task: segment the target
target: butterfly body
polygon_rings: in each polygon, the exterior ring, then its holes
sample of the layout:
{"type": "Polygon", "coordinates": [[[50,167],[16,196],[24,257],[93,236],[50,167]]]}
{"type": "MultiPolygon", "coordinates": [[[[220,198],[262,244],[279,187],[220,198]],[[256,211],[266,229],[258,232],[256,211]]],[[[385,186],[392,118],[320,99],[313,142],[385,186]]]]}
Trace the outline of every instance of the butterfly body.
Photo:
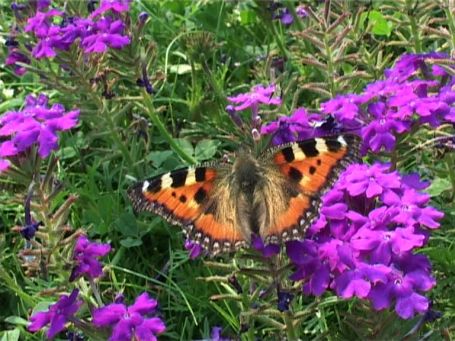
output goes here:
{"type": "Polygon", "coordinates": [[[252,234],[260,235],[265,241],[274,243],[301,238],[318,214],[321,196],[337,178],[338,173],[350,163],[358,160],[358,149],[359,139],[352,135],[340,136],[314,139],[291,143],[273,148],[258,157],[246,152],[240,152],[233,164],[221,163],[208,163],[192,168],[184,168],[158,176],[136,184],[128,191],[135,211],[148,211],[158,214],[170,222],[181,226],[189,239],[200,244],[212,255],[222,252],[230,252],[249,244],[252,234]]]}

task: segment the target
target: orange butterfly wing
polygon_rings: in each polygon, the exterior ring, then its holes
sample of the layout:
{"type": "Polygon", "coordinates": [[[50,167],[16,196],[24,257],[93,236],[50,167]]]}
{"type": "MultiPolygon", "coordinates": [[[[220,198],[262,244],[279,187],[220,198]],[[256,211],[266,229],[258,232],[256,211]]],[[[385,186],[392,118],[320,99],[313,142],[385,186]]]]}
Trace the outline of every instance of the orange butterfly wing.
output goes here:
{"type": "Polygon", "coordinates": [[[272,159],[275,166],[287,180],[291,187],[296,189],[295,193],[291,196],[286,209],[275,218],[272,224],[261,233],[267,242],[277,242],[281,240],[289,240],[302,238],[309,227],[318,216],[321,196],[327,191],[338,178],[338,176],[349,164],[360,160],[358,155],[360,140],[356,135],[343,135],[334,137],[318,138],[292,143],[278,147],[272,155],[272,159]]]}
{"type": "Polygon", "coordinates": [[[222,251],[230,252],[244,245],[245,241],[240,231],[235,228],[233,220],[235,201],[229,197],[227,186],[219,176],[223,169],[214,167],[210,164],[192,168],[184,168],[155,177],[136,184],[128,190],[128,195],[133,204],[134,210],[138,212],[143,211],[148,211],[159,215],[170,222],[181,226],[188,239],[201,245],[213,255],[222,251]]]}

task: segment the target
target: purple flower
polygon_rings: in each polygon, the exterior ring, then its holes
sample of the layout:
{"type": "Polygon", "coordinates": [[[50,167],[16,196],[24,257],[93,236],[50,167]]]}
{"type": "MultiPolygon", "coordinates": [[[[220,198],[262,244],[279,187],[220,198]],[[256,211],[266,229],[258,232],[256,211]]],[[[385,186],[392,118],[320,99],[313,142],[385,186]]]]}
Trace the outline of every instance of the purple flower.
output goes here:
{"type": "Polygon", "coordinates": [[[316,130],[314,124],[320,120],[320,116],[316,114],[309,114],[305,108],[298,108],[293,112],[291,116],[282,116],[278,118],[278,120],[271,122],[261,127],[261,135],[273,135],[272,141],[274,145],[277,145],[310,138],[315,137],[316,130]]]}
{"type": "Polygon", "coordinates": [[[212,328],[209,341],[229,341],[232,339],[227,338],[223,338],[221,334],[223,328],[216,326],[212,328]]]}
{"type": "Polygon", "coordinates": [[[70,295],[62,295],[57,302],[49,307],[48,311],[36,313],[30,317],[30,323],[28,327],[28,331],[35,332],[40,330],[45,326],[49,324],[50,326],[46,334],[48,339],[54,338],[57,334],[65,329],[65,324],[72,319],[74,315],[79,309],[83,302],[77,299],[79,291],[75,288],[70,295]]]}
{"type": "Polygon", "coordinates": [[[52,25],[53,17],[62,16],[63,12],[56,9],[52,9],[46,12],[37,11],[34,17],[28,18],[27,24],[24,28],[25,32],[33,32],[37,38],[45,38],[48,36],[48,32],[52,25]]]}
{"type": "Polygon", "coordinates": [[[101,0],[101,2],[99,8],[94,11],[91,15],[91,17],[94,17],[104,13],[110,11],[116,14],[118,14],[129,11],[129,5],[131,1],[132,0],[101,0]]]}
{"type": "Polygon", "coordinates": [[[81,45],[86,53],[104,53],[109,47],[118,49],[122,48],[130,43],[130,38],[123,35],[124,27],[124,23],[120,20],[113,20],[108,17],[102,17],[95,23],[81,40],[81,45]]]}
{"type": "Polygon", "coordinates": [[[184,248],[189,251],[189,257],[190,259],[194,259],[198,257],[202,252],[203,250],[201,245],[197,243],[195,243],[189,240],[186,240],[184,244],[184,248]]]}
{"type": "Polygon", "coordinates": [[[104,327],[108,326],[112,327],[112,333],[109,339],[111,341],[125,341],[129,340],[146,341],[150,341],[157,340],[156,335],[165,332],[165,324],[159,317],[150,317],[155,311],[158,302],[152,298],[145,292],[137,297],[133,305],[127,307],[125,304],[115,303],[94,310],[92,322],[97,327],[104,327]]]}
{"type": "Polygon", "coordinates": [[[254,86],[251,91],[247,93],[243,93],[232,97],[227,97],[228,101],[232,103],[234,111],[241,111],[250,108],[253,114],[253,121],[258,114],[259,104],[272,105],[281,105],[281,99],[278,97],[273,97],[275,90],[275,85],[272,84],[266,87],[259,85],[254,86]]]}
{"type": "MultiPolygon", "coordinates": [[[[395,81],[404,81],[408,79],[415,74],[418,69],[423,69],[424,71],[428,71],[424,60],[431,58],[436,59],[448,58],[447,54],[442,53],[430,52],[432,53],[420,54],[405,54],[401,56],[399,60],[395,63],[394,67],[385,71],[386,78],[391,79],[395,81]]],[[[432,66],[432,71],[434,75],[440,75],[441,73],[440,67],[436,65],[432,66]]]]}
{"type": "Polygon", "coordinates": [[[341,184],[342,188],[346,189],[350,196],[355,197],[361,195],[365,195],[368,199],[380,195],[385,196],[390,196],[397,197],[392,194],[394,190],[400,188],[400,179],[397,172],[387,172],[389,166],[386,164],[381,164],[377,163],[371,166],[363,165],[353,165],[349,168],[350,172],[345,172],[345,176],[341,184]]]}
{"type": "Polygon", "coordinates": [[[263,257],[268,258],[272,257],[279,253],[280,251],[280,246],[276,244],[271,244],[265,245],[261,237],[257,235],[252,235],[251,242],[253,248],[261,253],[263,257]]]}
{"type": "Polygon", "coordinates": [[[78,239],[75,245],[73,253],[73,258],[75,265],[70,276],[70,281],[73,281],[82,276],[85,276],[90,279],[94,279],[101,276],[103,272],[102,269],[102,265],[97,258],[107,255],[110,251],[112,247],[108,244],[92,242],[84,235],[81,235],[78,239]]]}
{"type": "Polygon", "coordinates": [[[8,52],[8,55],[5,61],[5,65],[12,65],[14,69],[14,72],[19,76],[21,76],[25,74],[27,70],[26,68],[16,64],[18,62],[26,64],[30,64],[30,59],[25,55],[17,48],[10,48],[8,52]]]}
{"type": "Polygon", "coordinates": [[[40,157],[44,158],[48,156],[52,150],[56,150],[58,146],[58,141],[57,132],[69,130],[76,125],[79,114],[79,110],[73,110],[66,113],[63,105],[57,103],[49,107],[47,96],[42,94],[37,97],[30,95],[27,96],[25,106],[22,111],[13,111],[7,112],[0,117],[0,136],[4,137],[4,142],[0,144],[0,157],[3,158],[13,156],[26,150],[31,147],[35,143],[39,145],[38,150],[40,157]]]}

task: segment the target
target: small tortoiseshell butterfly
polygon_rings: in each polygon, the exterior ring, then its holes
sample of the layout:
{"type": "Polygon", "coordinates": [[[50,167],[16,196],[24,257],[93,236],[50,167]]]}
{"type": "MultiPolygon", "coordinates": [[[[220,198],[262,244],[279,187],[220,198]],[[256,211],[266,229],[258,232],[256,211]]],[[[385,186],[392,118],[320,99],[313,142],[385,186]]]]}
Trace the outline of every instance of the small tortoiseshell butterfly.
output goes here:
{"type": "Polygon", "coordinates": [[[352,162],[359,161],[358,152],[360,139],[353,135],[342,135],[332,137],[316,138],[282,145],[269,149],[257,158],[247,153],[240,152],[233,164],[222,162],[214,162],[180,169],[151,178],[134,185],[127,191],[135,211],[147,211],[155,213],[174,224],[181,225],[188,239],[199,244],[212,255],[222,252],[230,252],[249,244],[252,234],[260,235],[268,244],[302,238],[305,232],[318,215],[321,195],[338,179],[338,174],[352,162]]]}

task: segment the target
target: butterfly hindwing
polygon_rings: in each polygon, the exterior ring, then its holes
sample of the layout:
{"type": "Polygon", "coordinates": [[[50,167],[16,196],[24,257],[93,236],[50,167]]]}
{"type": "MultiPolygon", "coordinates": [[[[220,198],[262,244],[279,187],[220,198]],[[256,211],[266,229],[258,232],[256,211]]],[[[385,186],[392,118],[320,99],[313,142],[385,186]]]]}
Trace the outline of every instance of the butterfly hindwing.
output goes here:
{"type": "Polygon", "coordinates": [[[243,245],[243,238],[240,232],[235,228],[233,219],[234,211],[233,203],[236,202],[230,196],[227,183],[220,174],[225,172],[222,167],[216,168],[212,163],[192,168],[185,168],[160,175],[138,183],[129,189],[128,194],[132,202],[135,212],[148,211],[159,215],[171,223],[182,226],[189,240],[200,244],[213,255],[223,251],[227,252],[232,251],[243,245]]]}
{"type": "Polygon", "coordinates": [[[341,136],[311,139],[279,146],[271,151],[272,163],[271,167],[267,172],[273,175],[277,170],[286,180],[286,185],[276,190],[283,191],[287,188],[294,188],[293,194],[288,196],[287,206],[275,218],[270,226],[265,226],[261,234],[267,241],[272,242],[301,238],[313,221],[317,218],[320,204],[320,198],[324,193],[338,178],[338,174],[354,161],[359,161],[358,152],[360,139],[353,135],[341,136]]]}

